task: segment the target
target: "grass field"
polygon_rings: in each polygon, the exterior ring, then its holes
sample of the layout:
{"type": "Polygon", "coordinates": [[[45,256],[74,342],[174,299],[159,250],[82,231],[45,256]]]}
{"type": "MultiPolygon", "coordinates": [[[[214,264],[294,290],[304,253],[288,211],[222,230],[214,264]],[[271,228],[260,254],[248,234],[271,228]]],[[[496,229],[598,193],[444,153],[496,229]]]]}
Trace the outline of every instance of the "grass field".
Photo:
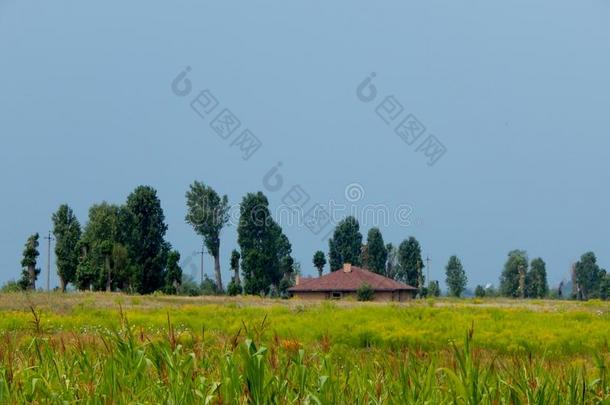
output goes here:
{"type": "Polygon", "coordinates": [[[213,298],[146,297],[109,294],[40,294],[26,295],[0,295],[0,403],[283,403],[470,403],[534,403],[538,404],[575,403],[610,403],[610,384],[606,375],[609,362],[610,306],[601,302],[582,303],[558,301],[452,300],[420,301],[405,305],[285,301],[274,301],[255,298],[213,298]]]}

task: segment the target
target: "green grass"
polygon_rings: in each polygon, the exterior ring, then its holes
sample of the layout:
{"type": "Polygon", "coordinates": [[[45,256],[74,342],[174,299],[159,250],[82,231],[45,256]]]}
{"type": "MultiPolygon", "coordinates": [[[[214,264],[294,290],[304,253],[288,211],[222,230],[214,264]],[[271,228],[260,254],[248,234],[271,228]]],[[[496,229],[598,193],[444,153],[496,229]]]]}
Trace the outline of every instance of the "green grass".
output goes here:
{"type": "Polygon", "coordinates": [[[255,298],[214,298],[136,297],[100,294],[0,295],[0,403],[350,403],[516,403],[610,403],[607,377],[610,306],[600,302],[584,304],[546,301],[512,301],[439,300],[400,305],[345,303],[310,303],[295,301],[272,301],[255,298]]]}

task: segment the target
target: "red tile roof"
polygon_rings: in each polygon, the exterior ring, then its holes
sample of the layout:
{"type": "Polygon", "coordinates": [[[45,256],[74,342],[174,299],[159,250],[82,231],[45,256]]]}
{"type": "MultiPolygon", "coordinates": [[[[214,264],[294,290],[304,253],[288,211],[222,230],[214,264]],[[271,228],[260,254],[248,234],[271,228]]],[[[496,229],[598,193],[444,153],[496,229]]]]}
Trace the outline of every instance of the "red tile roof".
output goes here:
{"type": "Polygon", "coordinates": [[[343,292],[356,291],[364,284],[368,284],[376,291],[411,291],[416,290],[416,288],[358,267],[352,266],[351,271],[347,273],[340,269],[318,278],[307,278],[301,279],[299,285],[293,287],[288,290],[290,292],[327,292],[332,291],[343,292]]]}

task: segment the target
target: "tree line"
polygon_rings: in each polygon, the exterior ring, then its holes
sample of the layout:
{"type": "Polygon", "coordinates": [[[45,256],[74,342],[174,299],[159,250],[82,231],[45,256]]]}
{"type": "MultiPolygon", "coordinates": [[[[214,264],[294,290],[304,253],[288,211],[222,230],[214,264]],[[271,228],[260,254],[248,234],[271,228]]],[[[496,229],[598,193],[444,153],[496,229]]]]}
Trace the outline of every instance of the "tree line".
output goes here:
{"type": "MultiPolygon", "coordinates": [[[[103,202],[90,207],[86,225],[82,228],[71,207],[63,203],[52,216],[57,272],[62,292],[70,284],[79,290],[112,291],[147,294],[159,291],[168,294],[237,294],[284,296],[300,271],[300,265],[292,258],[292,245],[278,223],[272,218],[267,197],[261,192],[247,194],[242,198],[237,233],[238,250],[232,250],[229,264],[232,276],[225,289],[222,278],[220,254],[221,233],[229,220],[229,199],[204,183],[195,180],[185,193],[186,207],[185,220],[201,238],[203,247],[214,260],[214,279],[205,278],[199,287],[182,272],[179,254],[165,238],[168,229],[157,191],[149,186],[138,186],[127,198],[124,204],[118,205],[103,202]]],[[[415,237],[408,237],[397,245],[385,242],[379,228],[370,228],[364,241],[357,218],[349,216],[338,223],[329,241],[328,252],[316,251],[311,262],[322,277],[326,264],[332,272],[342,269],[344,262],[363,267],[378,274],[417,287],[418,297],[439,296],[441,291],[439,280],[426,280],[421,245],[415,237]]],[[[476,286],[475,296],[502,296],[516,298],[543,298],[549,296],[546,265],[542,258],[529,259],[526,251],[513,249],[509,254],[500,277],[498,291],[492,286],[476,286]]],[[[564,298],[585,299],[610,297],[610,275],[598,266],[595,254],[589,251],[573,266],[570,292],[562,281],[555,295],[564,298]]],[[[27,239],[23,253],[21,279],[11,284],[16,290],[35,290],[40,269],[36,267],[40,235],[34,234],[27,239]]],[[[465,293],[468,277],[459,256],[452,255],[445,266],[445,280],[448,295],[458,297],[465,293]]]]}
{"type": "MultiPolygon", "coordinates": [[[[424,271],[426,265],[422,257],[422,250],[419,241],[413,236],[409,237],[396,246],[391,243],[385,243],[381,231],[375,227],[368,231],[366,241],[363,241],[358,220],[354,216],[349,216],[338,223],[329,242],[328,263],[331,271],[336,271],[342,268],[344,263],[350,263],[354,265],[363,267],[373,272],[404,283],[417,288],[419,297],[434,296],[439,296],[441,292],[439,280],[432,280],[426,285],[426,278],[424,271]]],[[[446,267],[446,282],[449,294],[458,297],[462,295],[466,288],[467,278],[464,268],[459,258],[455,255],[450,257],[446,267]]],[[[313,257],[313,264],[321,277],[327,261],[324,252],[316,251],[313,257]]]]}
{"type": "MultiPolygon", "coordinates": [[[[165,218],[156,190],[148,186],[139,186],[131,193],[124,204],[117,205],[104,202],[90,206],[87,224],[82,228],[71,207],[66,204],[61,205],[52,217],[57,272],[60,282],[60,290],[65,291],[69,283],[79,290],[110,291],[121,291],[144,294],[160,291],[172,292],[180,282],[182,275],[178,263],[181,255],[164,239],[168,228],[165,222],[165,218]]],[[[21,289],[34,290],[40,270],[36,268],[36,259],[38,255],[39,235],[35,234],[28,238],[23,255],[21,279],[16,283],[21,289]]]]}
{"type": "MultiPolygon", "coordinates": [[[[60,281],[60,290],[65,291],[69,283],[79,290],[108,291],[147,294],[159,291],[168,294],[175,294],[181,291],[185,280],[180,264],[180,255],[165,238],[168,227],[156,190],[149,186],[139,186],[131,193],[124,204],[116,205],[103,202],[90,207],[87,224],[83,228],[70,206],[63,204],[52,216],[57,273],[60,281]]],[[[194,289],[190,287],[188,293],[206,291],[211,293],[248,294],[278,294],[285,291],[294,283],[295,267],[291,244],[278,223],[272,218],[267,197],[262,193],[248,193],[241,202],[239,223],[237,229],[239,250],[232,251],[230,264],[233,276],[225,291],[222,279],[220,256],[220,235],[228,220],[229,203],[226,195],[221,196],[212,188],[196,180],[186,192],[186,221],[202,239],[202,245],[214,260],[214,280],[205,279],[201,286],[194,289]]],[[[33,234],[27,240],[23,254],[21,278],[9,284],[12,289],[35,290],[40,270],[37,266],[39,234],[33,234]]]]}

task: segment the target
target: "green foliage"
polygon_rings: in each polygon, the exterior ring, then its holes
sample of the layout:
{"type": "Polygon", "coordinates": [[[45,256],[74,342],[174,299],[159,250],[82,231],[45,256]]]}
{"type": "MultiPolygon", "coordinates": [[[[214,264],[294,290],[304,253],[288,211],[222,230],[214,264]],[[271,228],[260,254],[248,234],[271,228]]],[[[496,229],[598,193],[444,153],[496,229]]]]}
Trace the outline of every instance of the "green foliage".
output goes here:
{"type": "MultiPolygon", "coordinates": [[[[452,342],[443,355],[425,355],[409,350],[384,352],[368,349],[375,344],[374,336],[360,335],[363,349],[318,351],[313,347],[300,348],[298,341],[285,340],[263,344],[255,333],[249,331],[246,339],[235,339],[229,350],[205,338],[205,333],[188,331],[181,334],[169,318],[163,335],[150,339],[150,335],[136,329],[125,319],[115,330],[95,333],[92,339],[74,338],[74,345],[64,347],[58,339],[49,339],[33,336],[25,346],[9,336],[5,340],[6,350],[12,352],[0,377],[0,399],[5,403],[106,403],[110,397],[112,403],[215,404],[535,404],[590,404],[607,403],[610,398],[607,388],[607,358],[599,356],[592,365],[565,363],[560,371],[548,359],[517,357],[513,359],[496,359],[482,355],[471,330],[460,343],[452,342]],[[100,350],[92,341],[103,341],[105,350],[100,350]],[[62,347],[59,357],[57,347],[62,347]]],[[[256,330],[264,329],[264,325],[249,325],[256,330]]]]}
{"type": "Polygon", "coordinates": [[[582,255],[580,261],[577,262],[575,266],[575,279],[577,286],[578,298],[586,300],[592,298],[598,298],[600,295],[600,285],[606,273],[605,270],[602,270],[597,263],[596,255],[592,252],[589,252],[582,255]]]}
{"type": "Polygon", "coordinates": [[[488,297],[499,297],[500,295],[499,291],[492,285],[491,285],[486,288],[485,289],[485,296],[488,297]]]}
{"type": "Polygon", "coordinates": [[[485,288],[481,285],[477,285],[474,292],[476,298],[482,298],[486,296],[486,292],[485,288]]]}
{"type": "Polygon", "coordinates": [[[324,268],[327,262],[326,259],[324,252],[320,251],[316,251],[313,257],[313,263],[314,267],[318,269],[319,277],[321,277],[323,273],[324,268]]]}
{"type": "MultiPolygon", "coordinates": [[[[243,293],[243,288],[241,287],[240,272],[240,262],[241,256],[238,250],[233,250],[231,254],[230,265],[231,269],[234,274],[231,282],[233,285],[232,291],[235,292],[237,285],[239,288],[239,294],[243,293]]],[[[229,295],[235,295],[237,294],[232,294],[228,290],[229,295]]]]}
{"type": "Polygon", "coordinates": [[[600,290],[599,295],[600,299],[605,300],[606,300],[610,299],[610,275],[606,274],[605,273],[600,282],[600,290]]]}
{"type": "Polygon", "coordinates": [[[416,238],[410,237],[401,243],[398,250],[398,257],[399,269],[397,273],[397,279],[404,282],[409,285],[420,288],[423,287],[425,281],[423,275],[424,264],[423,264],[420,245],[416,238]]]}
{"type": "Polygon", "coordinates": [[[207,296],[214,295],[219,295],[220,291],[219,291],[215,282],[213,279],[209,278],[207,274],[206,274],[202,283],[200,287],[201,295],[207,296]]]}
{"type": "Polygon", "coordinates": [[[385,275],[388,253],[381,233],[378,228],[373,228],[369,230],[367,237],[367,254],[368,258],[367,263],[367,267],[373,272],[378,274],[385,275]]]}
{"type": "Polygon", "coordinates": [[[229,284],[227,288],[227,294],[230,296],[234,296],[241,295],[243,291],[241,285],[237,284],[234,279],[232,279],[229,284]]]}
{"type": "Polygon", "coordinates": [[[220,267],[220,233],[224,226],[228,223],[229,217],[229,208],[228,197],[225,195],[221,197],[214,189],[196,180],[190,187],[186,194],[187,206],[186,222],[193,226],[196,233],[203,237],[204,243],[210,254],[214,257],[215,263],[215,273],[216,283],[218,291],[222,291],[223,288],[220,267]]]}
{"type": "Polygon", "coordinates": [[[439,282],[438,280],[433,280],[432,282],[431,280],[427,288],[428,292],[429,297],[438,297],[442,294],[441,293],[439,282]]]}
{"type": "Polygon", "coordinates": [[[181,256],[179,252],[174,250],[168,254],[166,270],[165,276],[165,280],[164,291],[167,293],[175,294],[182,280],[183,272],[179,264],[181,256]]]}
{"type": "Polygon", "coordinates": [[[241,256],[238,250],[233,250],[231,254],[230,264],[231,270],[238,274],[239,270],[241,256]]]}
{"type": "Polygon", "coordinates": [[[28,238],[23,253],[23,258],[21,262],[22,268],[23,266],[22,275],[19,284],[23,290],[35,290],[35,283],[41,270],[36,268],[37,258],[39,255],[38,249],[39,245],[39,234],[35,233],[28,238]]]}
{"type": "Polygon", "coordinates": [[[292,272],[294,263],[290,253],[292,249],[287,237],[283,233],[281,228],[271,217],[268,201],[262,192],[250,193],[245,196],[240,207],[240,219],[238,227],[238,243],[241,250],[243,281],[243,286],[245,294],[261,294],[266,295],[270,290],[271,286],[278,286],[284,274],[292,272]]]}
{"type": "Polygon", "coordinates": [[[609,338],[608,304],[599,301],[586,303],[518,302],[506,300],[481,305],[468,301],[439,305],[439,299],[402,305],[320,304],[269,303],[252,297],[236,299],[176,299],[169,297],[128,297],[99,294],[79,294],[69,299],[58,294],[14,294],[0,297],[0,331],[0,403],[62,403],[263,404],[605,404],[610,402],[607,343],[609,338]]]}
{"type": "Polygon", "coordinates": [[[385,267],[385,271],[384,275],[392,279],[397,279],[399,275],[399,271],[400,269],[398,261],[398,250],[391,242],[386,245],[387,258],[385,267]]]}
{"type": "Polygon", "coordinates": [[[460,260],[457,256],[453,255],[450,258],[446,267],[446,282],[449,289],[449,295],[456,297],[460,297],[464,291],[467,283],[467,277],[464,269],[462,264],[460,260]]]}
{"type": "Polygon", "coordinates": [[[373,287],[370,285],[365,283],[358,288],[357,293],[357,297],[358,301],[371,301],[374,299],[374,295],[375,293],[373,287]]]}
{"type": "Polygon", "coordinates": [[[278,288],[280,296],[280,297],[285,298],[289,297],[288,289],[294,286],[295,284],[295,278],[293,273],[290,273],[285,275],[280,282],[278,288]]]}
{"type": "Polygon", "coordinates": [[[11,293],[15,293],[23,291],[23,289],[19,282],[12,280],[10,280],[0,287],[0,293],[7,293],[5,294],[11,293]]]}
{"type": "Polygon", "coordinates": [[[527,296],[531,298],[543,298],[548,295],[549,291],[547,279],[546,264],[542,258],[537,258],[532,260],[530,266],[530,271],[528,272],[526,281],[527,287],[527,296]]]}
{"type": "Polygon", "coordinates": [[[192,297],[201,295],[201,288],[197,283],[192,276],[186,274],[182,274],[182,279],[180,284],[176,290],[177,295],[184,296],[190,296],[192,297]]]}
{"type": "Polygon", "coordinates": [[[509,252],[507,261],[504,266],[504,269],[501,275],[500,282],[500,294],[507,297],[511,297],[515,298],[520,296],[520,280],[522,273],[527,273],[528,265],[528,257],[526,252],[522,250],[514,250],[509,252]]]}
{"type": "Polygon", "coordinates": [[[78,246],[81,235],[81,226],[72,209],[67,205],[63,203],[52,217],[54,227],[53,232],[55,239],[55,248],[57,271],[60,281],[62,291],[65,292],[67,284],[75,282],[77,269],[79,261],[79,251],[78,246]]]}
{"type": "Polygon", "coordinates": [[[127,201],[123,210],[125,219],[121,223],[124,234],[123,243],[129,252],[129,256],[134,265],[135,274],[131,274],[130,281],[131,287],[141,294],[146,294],[162,289],[164,285],[164,270],[167,263],[167,256],[171,248],[164,238],[168,228],[165,222],[165,216],[155,189],[149,186],[139,186],[128,196],[127,201]]]}
{"type": "Polygon", "coordinates": [[[329,258],[331,271],[335,271],[342,268],[344,263],[350,263],[356,266],[361,266],[361,258],[362,236],[359,230],[359,224],[356,218],[352,216],[349,216],[338,223],[335,229],[332,237],[329,241],[329,258]]]}
{"type": "Polygon", "coordinates": [[[91,289],[100,291],[106,289],[109,276],[111,276],[111,288],[123,283],[123,277],[118,277],[116,271],[112,279],[112,263],[109,263],[113,250],[113,246],[120,243],[122,226],[120,213],[121,209],[117,206],[105,202],[92,206],[89,211],[89,220],[84,229],[79,245],[81,253],[75,276],[75,284],[81,290],[91,289]]]}

